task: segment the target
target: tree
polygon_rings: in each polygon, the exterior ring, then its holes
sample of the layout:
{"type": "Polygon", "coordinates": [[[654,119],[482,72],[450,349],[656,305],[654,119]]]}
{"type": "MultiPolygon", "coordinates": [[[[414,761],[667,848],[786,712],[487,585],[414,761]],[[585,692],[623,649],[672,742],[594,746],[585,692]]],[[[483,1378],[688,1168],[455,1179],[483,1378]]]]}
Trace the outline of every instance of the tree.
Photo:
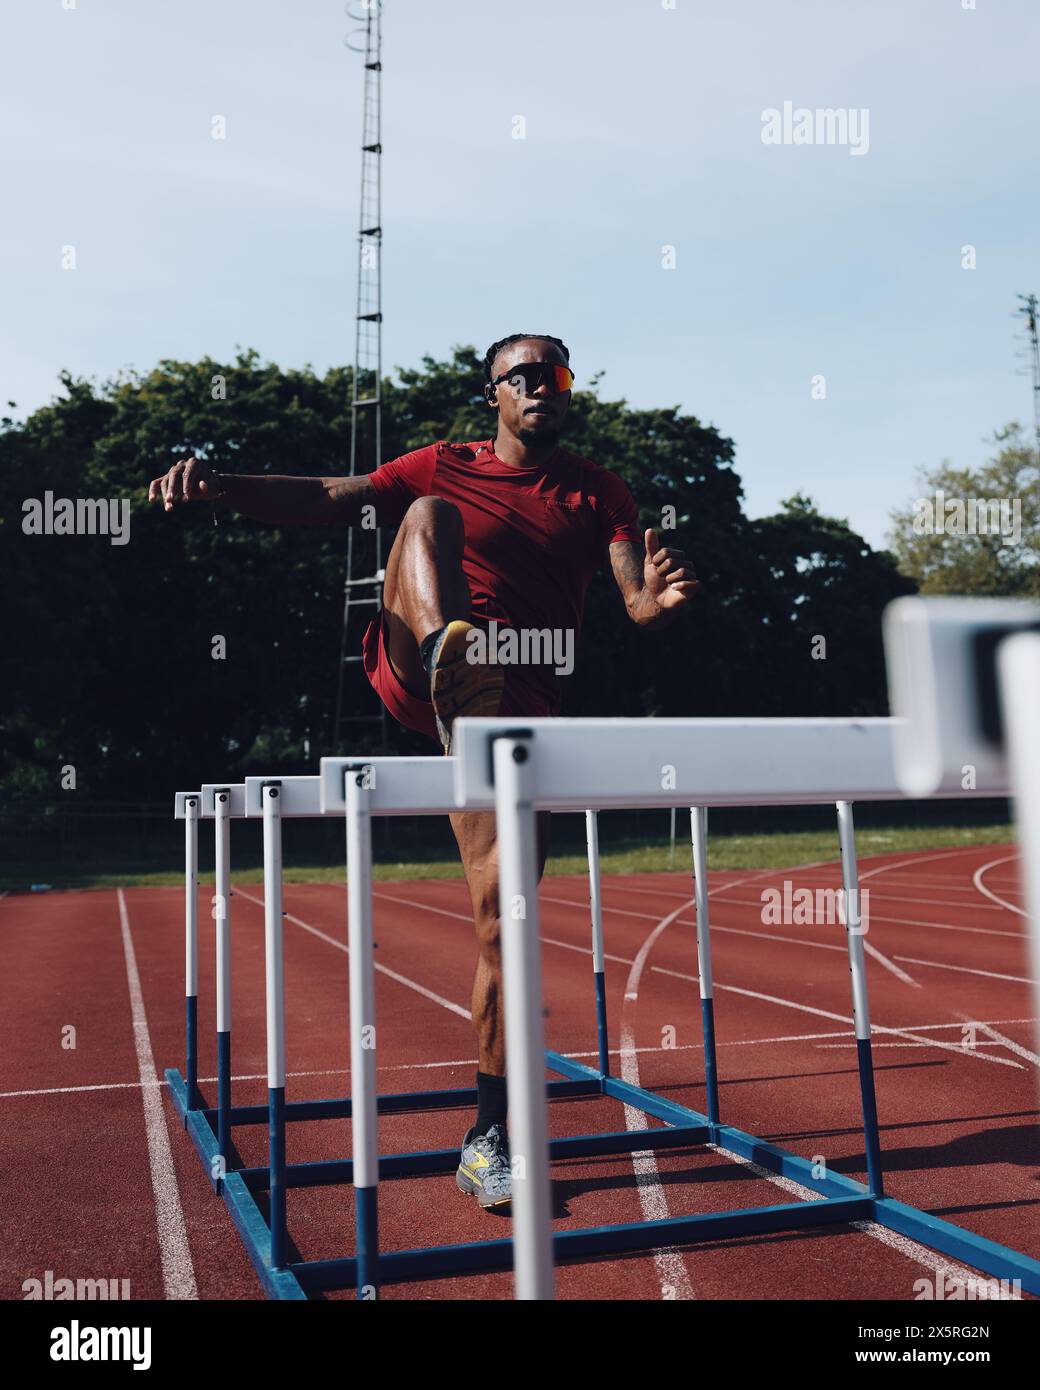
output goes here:
{"type": "Polygon", "coordinates": [[[1036,449],[1027,445],[1021,425],[1013,422],[993,436],[997,453],[979,468],[953,468],[948,461],[918,476],[919,497],[891,515],[895,526],[888,539],[902,572],[914,579],[925,593],[982,596],[1040,596],[1040,465],[1036,449]],[[980,501],[987,503],[981,512],[975,505],[980,501]]]}
{"type": "Polygon", "coordinates": [[[880,713],[885,707],[885,668],[880,615],[891,600],[914,591],[914,581],[899,573],[893,555],[876,551],[844,521],[821,516],[810,498],[797,494],[783,503],[781,512],[754,523],[758,549],[768,566],[770,581],[760,637],[759,663],[774,698],[769,712],[825,716],[880,713]],[[834,665],[840,672],[839,680],[833,676],[834,665]]]}

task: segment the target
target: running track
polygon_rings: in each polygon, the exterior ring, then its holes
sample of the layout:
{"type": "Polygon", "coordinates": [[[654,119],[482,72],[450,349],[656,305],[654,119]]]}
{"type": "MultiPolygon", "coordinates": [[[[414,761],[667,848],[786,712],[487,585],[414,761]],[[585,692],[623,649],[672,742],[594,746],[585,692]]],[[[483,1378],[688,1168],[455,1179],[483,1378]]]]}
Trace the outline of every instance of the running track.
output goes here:
{"type": "MultiPolygon", "coordinates": [[[[0,1297],[17,1300],[30,1277],[129,1279],[132,1298],[257,1298],[260,1289],[220,1199],[212,1194],[160,1080],[167,1065],[183,1065],[183,890],[151,888],[9,896],[0,903],[0,966],[5,994],[0,1110],[3,1196],[0,1297]],[[76,1029],[74,1049],[61,1045],[68,1024],[76,1029]]],[[[862,860],[862,885],[870,890],[868,949],[879,1111],[889,1193],[1040,1256],[1037,1042],[1030,1011],[1021,894],[1012,847],[986,846],[862,860]]],[[[838,887],[836,864],[785,871],[710,874],[722,1119],[857,1177],[865,1177],[844,931],[838,926],[762,925],[760,891],[770,885],[838,887]]],[[[558,1269],[559,1298],[914,1299],[916,1280],[971,1272],[891,1233],[865,1226],[726,1242],[558,1269]]],[[[475,1055],[467,1013],[474,952],[466,886],[461,880],[377,885],[376,923],[380,1090],[472,1085],[475,1055]]],[[[697,1108],[703,1105],[692,893],[688,874],[604,876],[608,1001],[614,1070],[697,1108]]],[[[558,1164],[552,1170],[558,1229],[784,1201],[796,1187],[704,1148],[558,1164]]],[[[345,892],[335,885],[286,885],[288,1095],[303,1098],[347,1094],[345,892]]],[[[548,1041],[555,1049],[594,1060],[595,1034],[586,880],[546,879],[541,898],[548,1041]]],[[[381,1239],[387,1249],[502,1235],[509,1219],[483,1214],[443,1176],[386,1183],[381,1190],[381,1239]]],[[[235,1103],[265,1100],[262,889],[236,889],[233,915],[235,1103]]],[[[353,1236],[350,1188],[290,1191],[290,1231],[304,1259],[348,1253],[353,1236]]],[[[383,1117],[382,1151],[454,1146],[470,1121],[467,1112],[383,1117]]],[[[644,1124],[615,1101],[584,1099],[552,1105],[552,1133],[572,1134],[644,1124]]],[[[499,1274],[385,1288],[384,1298],[509,1298],[512,1276],[499,1274]]],[[[289,1127],[289,1161],[348,1156],[349,1121],[326,1121],[289,1127]]],[[[213,956],[206,888],[200,906],[200,1075],[212,1077],[213,956]]],[[[244,1161],[264,1162],[264,1129],[236,1130],[244,1161]]]]}

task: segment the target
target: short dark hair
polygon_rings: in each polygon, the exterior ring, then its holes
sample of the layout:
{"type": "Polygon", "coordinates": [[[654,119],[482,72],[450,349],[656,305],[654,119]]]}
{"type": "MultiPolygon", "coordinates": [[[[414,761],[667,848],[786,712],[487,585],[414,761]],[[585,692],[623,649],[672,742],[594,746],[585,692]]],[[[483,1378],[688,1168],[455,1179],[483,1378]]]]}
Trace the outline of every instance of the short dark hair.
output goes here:
{"type": "Polygon", "coordinates": [[[491,345],[484,356],[484,369],[486,382],[490,383],[492,379],[492,368],[497,357],[501,351],[512,343],[529,340],[543,340],[551,342],[560,349],[565,359],[569,364],[569,349],[560,339],[548,334],[516,333],[507,336],[491,345]]]}

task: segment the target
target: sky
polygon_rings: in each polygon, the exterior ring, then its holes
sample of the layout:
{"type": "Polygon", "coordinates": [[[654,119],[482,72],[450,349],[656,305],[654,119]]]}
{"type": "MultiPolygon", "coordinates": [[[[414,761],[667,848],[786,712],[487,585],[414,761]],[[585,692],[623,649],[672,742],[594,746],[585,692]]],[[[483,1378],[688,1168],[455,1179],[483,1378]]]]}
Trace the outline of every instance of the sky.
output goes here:
{"type": "MultiPolygon", "coordinates": [[[[881,545],[892,509],[917,496],[920,468],[980,465],[994,430],[1032,410],[1015,295],[1040,289],[1035,132],[1040,5],[1031,0],[777,0],[383,0],[383,367],[387,371],[518,331],[550,332],[568,342],[579,386],[601,372],[600,394],[642,408],[676,405],[733,439],[749,515],[765,515],[797,491],[881,545]],[[765,111],[850,111],[861,154],[846,143],[764,143],[765,111]]],[[[6,213],[0,220],[0,405],[12,399],[19,420],[60,393],[60,370],[104,381],[126,367],[146,371],[163,358],[228,360],[240,345],[284,366],[324,368],[352,360],[362,67],[343,39],[356,26],[339,0],[5,0],[0,15],[0,144],[6,213]],[[224,117],[226,139],[212,139],[213,117],[224,117]],[[61,268],[66,246],[75,247],[75,270],[61,268]]]]}

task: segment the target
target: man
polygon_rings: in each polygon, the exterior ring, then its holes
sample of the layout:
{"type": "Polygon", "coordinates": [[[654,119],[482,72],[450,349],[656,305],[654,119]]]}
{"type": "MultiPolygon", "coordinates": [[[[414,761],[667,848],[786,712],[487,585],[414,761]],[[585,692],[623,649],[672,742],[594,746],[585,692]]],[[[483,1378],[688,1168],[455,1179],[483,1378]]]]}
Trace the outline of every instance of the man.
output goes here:
{"type": "MultiPolygon", "coordinates": [[[[449,753],[453,720],[464,714],[557,715],[561,705],[560,655],[577,641],[586,590],[606,550],[630,619],[643,627],[664,624],[690,602],[700,585],[681,551],[660,547],[653,529],[640,536],[635,501],[619,477],[559,446],[574,382],[566,345],[550,335],[513,334],[493,344],[485,356],[485,399],[498,418],[494,438],[463,446],[439,441],[354,478],[220,475],[196,458],[184,459],[150,485],[149,500],[161,498],[167,512],[181,502],[206,501],[276,524],[357,524],[365,515],[399,529],[386,566],[382,612],[364,635],[365,672],[387,708],[402,724],[436,738],[449,753]]],[[[478,1038],[478,1114],[464,1141],[456,1184],[486,1208],[503,1207],[510,1199],[496,840],[494,812],[457,812],[451,819],[470,891],[479,949],[471,1011],[478,1038]]]]}

